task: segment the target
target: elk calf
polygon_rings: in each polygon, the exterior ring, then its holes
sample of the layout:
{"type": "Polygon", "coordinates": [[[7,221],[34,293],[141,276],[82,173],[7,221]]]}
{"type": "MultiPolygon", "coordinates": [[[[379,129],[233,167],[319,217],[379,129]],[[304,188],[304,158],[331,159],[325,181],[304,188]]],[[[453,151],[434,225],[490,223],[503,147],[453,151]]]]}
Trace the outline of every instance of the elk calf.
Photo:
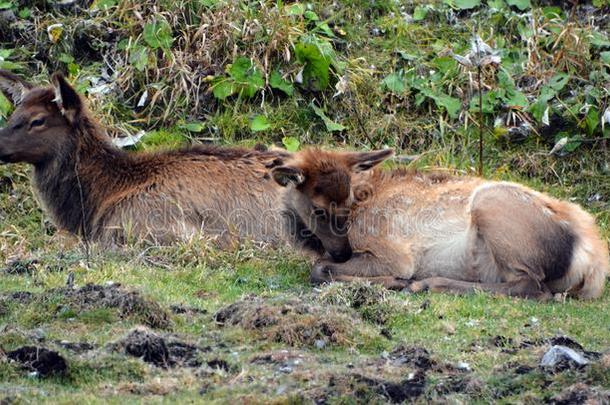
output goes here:
{"type": "Polygon", "coordinates": [[[545,299],[558,292],[585,299],[600,297],[609,268],[608,246],[601,238],[593,218],[577,205],[559,200],[514,183],[488,181],[476,178],[415,173],[403,170],[384,171],[373,168],[393,153],[387,150],[361,153],[330,152],[313,149],[300,152],[291,157],[286,164],[273,169],[273,177],[280,185],[290,187],[285,199],[286,208],[298,215],[321,242],[333,259],[323,259],[314,266],[311,277],[313,282],[342,281],[365,279],[398,289],[445,291],[463,293],[479,290],[506,295],[545,299]]]}
{"type": "Polygon", "coordinates": [[[6,127],[0,130],[0,163],[26,162],[32,165],[34,186],[44,206],[57,226],[75,234],[109,243],[122,243],[130,237],[164,243],[201,233],[215,238],[222,248],[243,239],[276,243],[284,237],[281,218],[277,213],[281,188],[269,177],[268,170],[286,157],[286,153],[199,146],[181,150],[156,153],[127,153],[114,146],[87,109],[84,101],[61,75],[53,75],[51,87],[35,87],[9,72],[0,71],[0,87],[17,105],[6,127]]]}

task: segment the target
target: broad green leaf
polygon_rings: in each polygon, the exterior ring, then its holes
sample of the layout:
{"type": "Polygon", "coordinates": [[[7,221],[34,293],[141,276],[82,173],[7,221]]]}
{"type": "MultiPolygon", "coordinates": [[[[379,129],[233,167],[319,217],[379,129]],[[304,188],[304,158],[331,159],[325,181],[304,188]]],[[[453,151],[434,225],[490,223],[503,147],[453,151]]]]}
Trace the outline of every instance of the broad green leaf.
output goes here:
{"type": "Polygon", "coordinates": [[[201,122],[188,122],[181,125],[179,126],[182,128],[190,132],[194,132],[198,133],[203,131],[205,129],[205,125],[201,122]]]}
{"type": "Polygon", "coordinates": [[[129,57],[129,63],[135,67],[139,71],[143,71],[147,68],[149,60],[149,53],[147,48],[143,46],[139,45],[134,45],[131,50],[129,57]]]}
{"type": "Polygon", "coordinates": [[[346,129],[346,127],[340,124],[335,122],[328,117],[327,117],[325,113],[322,109],[318,107],[313,104],[311,104],[311,106],[318,117],[322,119],[326,127],[327,131],[331,132],[338,131],[342,131],[346,129]]]}
{"type": "Polygon", "coordinates": [[[506,5],[507,4],[503,1],[505,0],[488,0],[487,3],[489,8],[491,8],[497,10],[502,10],[506,5]]]}
{"type": "Polygon", "coordinates": [[[514,107],[527,108],[529,103],[525,94],[520,91],[515,90],[515,91],[510,92],[510,93],[504,100],[506,104],[510,107],[514,107]]]}
{"type": "Polygon", "coordinates": [[[560,7],[545,7],[542,9],[544,16],[548,19],[564,18],[563,17],[563,13],[560,7]]]}
{"type": "Polygon", "coordinates": [[[18,13],[19,18],[23,19],[27,19],[30,18],[32,13],[30,8],[26,7],[21,9],[20,9],[18,13]]]}
{"type": "Polygon", "coordinates": [[[145,24],[143,32],[143,37],[145,41],[151,48],[156,49],[160,48],[168,51],[171,47],[173,42],[173,38],[171,32],[171,28],[167,22],[163,20],[158,21],[154,21],[150,23],[145,24]]]}
{"type": "Polygon", "coordinates": [[[505,70],[500,70],[498,73],[498,90],[502,89],[505,93],[500,96],[504,103],[509,107],[515,107],[526,108],[529,104],[525,95],[521,92],[516,89],[514,81],[510,76],[505,70]]]}
{"type": "Polygon", "coordinates": [[[12,104],[1,91],[0,94],[0,116],[6,118],[8,118],[13,109],[13,105],[12,104]]]}
{"type": "Polygon", "coordinates": [[[318,15],[314,12],[310,10],[306,11],[305,10],[304,17],[310,21],[319,21],[319,19],[318,15]]]}
{"type": "Polygon", "coordinates": [[[80,70],[80,66],[78,64],[74,63],[68,63],[67,68],[67,70],[70,76],[76,76],[80,70]]]}
{"type": "Polygon", "coordinates": [[[591,33],[591,44],[597,47],[603,48],[606,47],[610,47],[610,41],[607,36],[606,33],[604,33],[597,31],[595,31],[591,33]]]}
{"type": "Polygon", "coordinates": [[[225,79],[220,81],[213,86],[213,95],[218,99],[223,100],[235,93],[235,86],[233,81],[225,79]]]}
{"type": "Polygon", "coordinates": [[[432,62],[438,69],[438,70],[444,74],[450,72],[448,71],[455,70],[457,67],[457,62],[454,58],[447,56],[443,56],[445,57],[439,57],[434,59],[432,62]]]}
{"type": "Polygon", "coordinates": [[[447,112],[451,118],[457,118],[461,109],[461,102],[459,99],[443,94],[433,94],[431,97],[435,102],[438,107],[443,107],[447,112]]]}
{"type": "Polygon", "coordinates": [[[10,61],[4,61],[0,60],[0,69],[9,70],[16,70],[20,68],[21,66],[17,63],[10,61]]]}
{"type": "Polygon", "coordinates": [[[551,79],[547,85],[548,86],[557,92],[561,91],[569,81],[571,77],[567,74],[563,73],[559,73],[551,78],[551,79]]]}
{"type": "Polygon", "coordinates": [[[594,107],[590,107],[588,111],[586,116],[585,121],[587,132],[590,136],[594,133],[600,122],[600,118],[598,110],[594,107]]]}
{"type": "Polygon", "coordinates": [[[532,115],[536,120],[537,122],[541,122],[548,107],[548,102],[540,99],[531,105],[529,110],[532,115]]]}
{"type": "Polygon", "coordinates": [[[581,144],[582,143],[580,139],[576,138],[570,138],[567,143],[563,148],[563,150],[569,153],[575,151],[581,144]]]}
{"type": "Polygon", "coordinates": [[[253,97],[257,91],[263,88],[265,84],[265,82],[261,72],[253,63],[249,58],[244,57],[240,57],[228,68],[229,75],[234,79],[236,86],[233,90],[247,97],[253,97]]]}
{"type": "Polygon", "coordinates": [[[1,49],[0,47],[0,60],[4,60],[8,58],[12,55],[13,51],[13,49],[1,49]]]}
{"type": "Polygon", "coordinates": [[[450,1],[445,0],[445,3],[449,4],[452,6],[462,10],[475,8],[481,4],[481,0],[448,0],[450,1]]]}
{"type": "Polygon", "coordinates": [[[428,9],[426,7],[418,6],[417,6],[414,11],[413,16],[413,20],[416,21],[420,21],[425,19],[428,13],[428,9]]]}
{"type": "Polygon", "coordinates": [[[335,35],[331,28],[329,27],[328,23],[324,22],[321,23],[316,26],[315,32],[316,31],[320,31],[325,35],[332,38],[333,37],[335,37],[335,35]]]}
{"type": "MultiPolygon", "coordinates": [[[[483,107],[483,113],[489,114],[494,112],[497,103],[498,97],[495,91],[488,91],[482,95],[483,107]]],[[[479,97],[477,93],[471,99],[469,108],[471,111],[478,112],[480,111],[479,104],[479,97]]]]}
{"type": "Polygon", "coordinates": [[[289,96],[292,96],[294,92],[294,86],[288,81],[282,78],[281,74],[276,70],[270,76],[269,80],[269,84],[271,87],[282,91],[289,96]]]}
{"type": "Polygon", "coordinates": [[[296,16],[300,16],[304,14],[305,10],[305,5],[300,3],[292,3],[294,4],[287,5],[285,8],[286,13],[289,15],[296,16]]]}
{"type": "Polygon", "coordinates": [[[258,115],[251,121],[250,128],[251,130],[255,132],[263,131],[270,128],[271,126],[268,121],[266,117],[262,115],[258,115]]]}
{"type": "Polygon", "coordinates": [[[287,151],[292,152],[297,152],[300,146],[300,142],[297,137],[293,137],[289,136],[291,137],[283,137],[282,142],[287,151]]]}
{"type": "Polygon", "coordinates": [[[118,4],[118,0],[95,0],[91,6],[92,11],[93,10],[107,10],[117,5],[118,4]]]}
{"type": "Polygon", "coordinates": [[[338,65],[336,59],[334,50],[329,42],[321,40],[313,36],[302,37],[300,42],[295,46],[295,55],[298,62],[303,64],[303,85],[314,90],[323,90],[328,86],[330,74],[330,66],[334,65],[336,69],[338,65]]]}
{"type": "Polygon", "coordinates": [[[603,63],[610,65],[610,51],[605,51],[607,52],[601,52],[600,55],[600,59],[601,59],[603,63]]]}
{"type": "Polygon", "coordinates": [[[506,1],[508,5],[517,7],[519,10],[523,11],[529,8],[531,8],[531,1],[529,0],[506,0],[506,1]]]}
{"type": "Polygon", "coordinates": [[[387,89],[393,93],[398,94],[403,94],[407,87],[404,79],[401,74],[397,73],[392,73],[382,80],[382,85],[387,89]]]}
{"type": "Polygon", "coordinates": [[[74,61],[74,57],[71,55],[65,53],[61,53],[58,57],[58,60],[62,62],[67,64],[69,63],[73,63],[74,61]]]}
{"type": "Polygon", "coordinates": [[[0,10],[3,10],[12,8],[14,5],[12,1],[0,1],[0,10]]]}
{"type": "Polygon", "coordinates": [[[418,59],[418,56],[414,54],[412,54],[402,50],[398,50],[397,52],[398,52],[402,59],[403,59],[407,61],[414,61],[418,59]]]}

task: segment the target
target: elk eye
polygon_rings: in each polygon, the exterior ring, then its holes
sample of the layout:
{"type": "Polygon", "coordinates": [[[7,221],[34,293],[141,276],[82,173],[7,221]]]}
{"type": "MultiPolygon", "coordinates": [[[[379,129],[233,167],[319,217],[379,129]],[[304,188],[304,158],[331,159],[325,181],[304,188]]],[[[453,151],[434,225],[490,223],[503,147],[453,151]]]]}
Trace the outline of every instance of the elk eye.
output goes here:
{"type": "Polygon", "coordinates": [[[40,127],[40,126],[44,125],[45,121],[45,119],[43,118],[38,118],[34,120],[30,123],[30,128],[40,127]]]}
{"type": "Polygon", "coordinates": [[[313,212],[315,216],[320,217],[325,217],[326,215],[326,210],[320,207],[318,207],[314,206],[313,212]]]}

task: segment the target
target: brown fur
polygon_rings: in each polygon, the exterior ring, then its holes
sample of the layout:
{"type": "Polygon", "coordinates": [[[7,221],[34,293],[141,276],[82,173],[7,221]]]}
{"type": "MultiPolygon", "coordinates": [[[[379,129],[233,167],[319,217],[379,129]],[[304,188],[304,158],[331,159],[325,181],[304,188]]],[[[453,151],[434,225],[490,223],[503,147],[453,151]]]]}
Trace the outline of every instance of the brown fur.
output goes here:
{"type": "Polygon", "coordinates": [[[90,239],[119,244],[129,238],[140,239],[144,238],[163,243],[200,234],[213,237],[223,248],[245,238],[260,242],[278,243],[285,237],[282,222],[277,210],[280,200],[280,187],[268,176],[268,171],[288,156],[286,152],[253,150],[209,146],[197,146],[182,150],[153,153],[127,153],[115,147],[93,117],[88,113],[84,102],[60,75],[53,78],[54,86],[49,88],[24,85],[16,76],[0,71],[0,88],[20,103],[4,129],[0,130],[0,160],[6,163],[25,162],[34,165],[34,185],[44,206],[57,226],[90,239]]]}
{"type": "Polygon", "coordinates": [[[602,240],[592,217],[576,205],[553,198],[517,184],[435,174],[429,175],[401,170],[388,171],[368,170],[388,156],[387,151],[369,152],[365,154],[330,152],[311,150],[294,155],[285,166],[274,169],[276,181],[285,173],[301,173],[292,179],[293,186],[287,195],[286,204],[298,211],[301,217],[312,216],[311,207],[316,206],[332,218],[334,203],[317,206],[333,199],[330,182],[324,182],[323,178],[344,179],[339,189],[347,187],[351,190],[349,198],[339,204],[351,207],[346,219],[350,226],[346,232],[337,235],[317,220],[308,221],[317,228],[312,229],[336,260],[321,260],[312,271],[313,282],[348,281],[360,278],[382,283],[391,288],[407,288],[413,291],[430,290],[462,293],[481,290],[502,294],[544,299],[555,293],[563,293],[582,298],[596,298],[601,294],[609,269],[607,245],[602,240]],[[330,185],[320,188],[312,187],[311,182],[330,185]],[[322,173],[320,167],[333,168],[322,173]]]}

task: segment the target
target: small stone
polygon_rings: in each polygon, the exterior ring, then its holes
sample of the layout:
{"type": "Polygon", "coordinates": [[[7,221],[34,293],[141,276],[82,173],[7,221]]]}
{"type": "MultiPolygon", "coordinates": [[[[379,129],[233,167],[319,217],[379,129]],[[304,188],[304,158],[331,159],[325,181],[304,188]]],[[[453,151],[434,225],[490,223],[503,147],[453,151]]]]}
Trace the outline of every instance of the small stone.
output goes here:
{"type": "Polygon", "coordinates": [[[322,339],[319,339],[315,340],[314,344],[317,349],[324,349],[326,345],[326,341],[322,339]]]}
{"type": "Polygon", "coordinates": [[[280,368],[279,371],[286,374],[289,374],[293,372],[293,368],[289,366],[284,366],[280,368]]]}
{"type": "Polygon", "coordinates": [[[540,366],[545,368],[560,369],[564,369],[572,367],[581,367],[590,363],[583,355],[568,347],[559,345],[553,345],[544,355],[540,363],[540,366]]]}

